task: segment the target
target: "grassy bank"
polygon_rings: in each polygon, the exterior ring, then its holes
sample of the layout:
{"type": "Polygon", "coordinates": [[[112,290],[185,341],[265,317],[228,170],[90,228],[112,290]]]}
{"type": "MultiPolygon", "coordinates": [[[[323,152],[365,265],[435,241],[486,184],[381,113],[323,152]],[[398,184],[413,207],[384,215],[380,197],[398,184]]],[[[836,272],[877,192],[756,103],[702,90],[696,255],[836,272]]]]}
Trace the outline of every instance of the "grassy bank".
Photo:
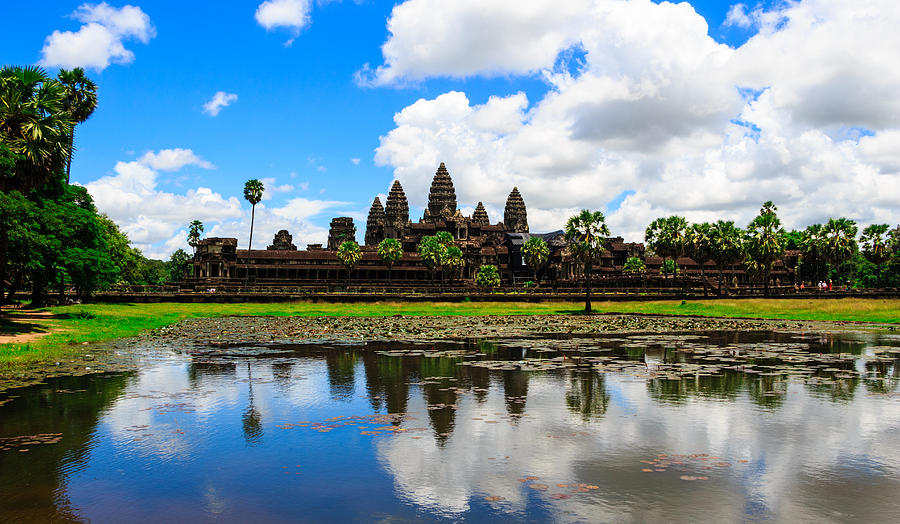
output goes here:
{"type": "MultiPolygon", "coordinates": [[[[132,336],[144,331],[172,324],[186,318],[237,315],[320,316],[459,315],[575,314],[581,311],[581,305],[570,303],[436,303],[396,303],[334,304],[317,303],[243,304],[95,304],[49,308],[50,317],[38,319],[24,319],[17,313],[6,310],[0,322],[0,332],[5,334],[45,332],[50,334],[21,343],[0,344],[0,372],[39,361],[67,358],[83,350],[82,344],[132,336]]],[[[863,299],[850,298],[831,300],[797,299],[710,300],[683,303],[679,301],[631,302],[595,302],[594,308],[596,312],[684,315],[825,321],[855,321],[885,323],[900,323],[900,299],[863,299]]]]}

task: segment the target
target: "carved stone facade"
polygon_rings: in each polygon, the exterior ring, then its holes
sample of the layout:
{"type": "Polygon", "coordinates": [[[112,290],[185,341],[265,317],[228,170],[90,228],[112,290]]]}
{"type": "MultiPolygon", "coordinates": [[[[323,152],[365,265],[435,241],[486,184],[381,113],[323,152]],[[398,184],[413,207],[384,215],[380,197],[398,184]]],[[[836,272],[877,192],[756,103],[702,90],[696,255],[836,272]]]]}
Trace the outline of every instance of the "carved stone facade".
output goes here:
{"type": "Polygon", "coordinates": [[[482,202],[478,202],[475,210],[472,216],[472,223],[479,225],[489,225],[490,221],[482,202]]]}
{"type": "Polygon", "coordinates": [[[514,187],[507,199],[504,214],[504,224],[509,232],[522,233],[528,233],[529,229],[527,221],[527,213],[524,201],[516,186],[514,187]]]}
{"type": "Polygon", "coordinates": [[[286,251],[296,251],[297,247],[292,242],[292,235],[286,230],[280,230],[275,234],[272,244],[267,247],[267,250],[286,251]]]}
{"type": "Polygon", "coordinates": [[[336,251],[343,242],[348,241],[355,241],[356,232],[356,228],[351,217],[337,217],[331,220],[327,248],[326,249],[336,251]]]}
{"type": "Polygon", "coordinates": [[[399,181],[395,179],[388,195],[385,212],[386,216],[384,234],[384,238],[399,238],[402,234],[403,230],[409,226],[409,205],[403,189],[399,181]]]}

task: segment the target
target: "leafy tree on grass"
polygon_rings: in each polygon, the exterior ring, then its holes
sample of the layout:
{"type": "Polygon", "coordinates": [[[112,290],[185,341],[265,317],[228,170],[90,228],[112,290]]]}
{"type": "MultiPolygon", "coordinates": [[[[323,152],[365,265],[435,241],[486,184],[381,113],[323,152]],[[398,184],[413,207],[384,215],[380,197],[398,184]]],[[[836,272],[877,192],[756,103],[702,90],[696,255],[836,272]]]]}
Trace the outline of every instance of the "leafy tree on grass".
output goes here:
{"type": "Polygon", "coordinates": [[[181,248],[173,252],[166,264],[166,270],[168,274],[168,278],[169,282],[176,283],[180,281],[184,276],[187,270],[190,259],[190,256],[181,248]]]}
{"type": "Polygon", "coordinates": [[[569,248],[574,258],[584,264],[584,276],[586,284],[585,313],[591,313],[591,274],[594,263],[598,260],[603,251],[602,243],[605,237],[609,235],[609,230],[605,222],[605,218],[602,212],[584,209],[580,213],[569,218],[566,225],[565,238],[569,243],[569,248]]]}
{"type": "Polygon", "coordinates": [[[391,279],[391,270],[393,265],[402,259],[403,252],[401,243],[397,239],[391,238],[386,238],[377,245],[377,254],[388,268],[389,282],[391,279]]]}
{"type": "Polygon", "coordinates": [[[455,279],[463,267],[465,262],[462,250],[454,245],[452,245],[444,250],[442,254],[441,267],[450,275],[451,279],[455,279]]]}
{"type": "Polygon", "coordinates": [[[488,290],[492,290],[500,285],[500,275],[496,266],[492,265],[481,265],[476,274],[475,283],[480,287],[488,290]]]}
{"type": "Polygon", "coordinates": [[[705,273],[705,263],[712,258],[712,252],[711,235],[712,225],[707,222],[691,224],[687,231],[686,247],[685,253],[699,265],[703,287],[704,297],[707,293],[705,273]]]}
{"type": "Polygon", "coordinates": [[[527,266],[533,271],[535,283],[539,285],[539,271],[547,262],[549,255],[549,247],[545,241],[539,237],[532,237],[522,246],[522,255],[527,266]]]}
{"type": "Polygon", "coordinates": [[[263,183],[257,179],[251,179],[246,182],[244,188],[244,197],[252,205],[251,218],[250,238],[248,245],[248,251],[252,249],[252,240],[255,217],[255,207],[262,199],[264,188],[263,183]]]}
{"type": "Polygon", "coordinates": [[[863,254],[867,260],[875,264],[880,264],[887,260],[891,254],[891,249],[889,244],[889,240],[887,235],[890,227],[888,224],[873,224],[866,227],[862,232],[860,239],[863,254]]]}
{"type": "Polygon", "coordinates": [[[362,254],[359,245],[354,241],[345,241],[338,247],[337,256],[342,263],[347,269],[347,282],[349,285],[352,268],[362,259],[362,254]]]}

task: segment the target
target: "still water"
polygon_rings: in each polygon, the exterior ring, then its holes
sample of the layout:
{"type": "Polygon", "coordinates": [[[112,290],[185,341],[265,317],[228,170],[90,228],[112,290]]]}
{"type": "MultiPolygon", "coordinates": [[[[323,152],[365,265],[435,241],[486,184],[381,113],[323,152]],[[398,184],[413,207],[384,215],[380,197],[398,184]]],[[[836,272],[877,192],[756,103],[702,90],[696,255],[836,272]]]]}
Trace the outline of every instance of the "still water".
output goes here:
{"type": "Polygon", "coordinates": [[[456,344],[269,345],[220,347],[187,353],[176,348],[157,352],[134,372],[59,379],[0,395],[0,521],[182,522],[509,521],[607,522],[660,521],[900,522],[900,336],[890,333],[805,334],[736,332],[626,335],[584,338],[472,341],[456,344]]]}

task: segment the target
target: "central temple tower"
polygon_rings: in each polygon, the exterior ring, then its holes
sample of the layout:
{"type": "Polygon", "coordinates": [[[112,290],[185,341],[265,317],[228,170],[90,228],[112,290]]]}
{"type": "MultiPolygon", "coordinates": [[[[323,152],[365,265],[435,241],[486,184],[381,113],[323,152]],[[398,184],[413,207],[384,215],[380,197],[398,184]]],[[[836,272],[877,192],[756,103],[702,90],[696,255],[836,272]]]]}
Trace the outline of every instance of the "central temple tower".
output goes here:
{"type": "Polygon", "coordinates": [[[454,187],[450,175],[443,162],[441,162],[434,176],[430,189],[428,206],[425,214],[425,218],[434,220],[451,217],[456,213],[457,207],[457,202],[454,187]]]}

